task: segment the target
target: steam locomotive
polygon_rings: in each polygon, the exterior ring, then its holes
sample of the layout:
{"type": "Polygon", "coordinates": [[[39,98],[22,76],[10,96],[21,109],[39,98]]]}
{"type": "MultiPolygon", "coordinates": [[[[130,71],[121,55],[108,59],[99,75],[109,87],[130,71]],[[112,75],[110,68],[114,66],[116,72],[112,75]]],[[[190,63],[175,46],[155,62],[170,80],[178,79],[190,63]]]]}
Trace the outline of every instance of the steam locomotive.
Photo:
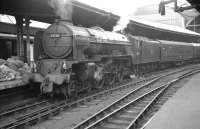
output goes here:
{"type": "Polygon", "coordinates": [[[63,93],[66,97],[77,96],[79,92],[86,91],[90,92],[93,89],[98,89],[107,88],[116,82],[120,82],[124,79],[129,77],[134,74],[141,74],[155,70],[162,67],[166,67],[199,61],[200,57],[200,44],[196,43],[191,43],[149,39],[144,37],[134,36],[127,33],[126,35],[123,34],[105,31],[102,28],[98,27],[87,28],[75,26],[64,20],[58,20],[43,32],[38,32],[35,37],[34,52],[35,53],[34,57],[36,62],[37,70],[43,77],[41,84],[41,92],[45,94],[50,94],[63,93]]]}

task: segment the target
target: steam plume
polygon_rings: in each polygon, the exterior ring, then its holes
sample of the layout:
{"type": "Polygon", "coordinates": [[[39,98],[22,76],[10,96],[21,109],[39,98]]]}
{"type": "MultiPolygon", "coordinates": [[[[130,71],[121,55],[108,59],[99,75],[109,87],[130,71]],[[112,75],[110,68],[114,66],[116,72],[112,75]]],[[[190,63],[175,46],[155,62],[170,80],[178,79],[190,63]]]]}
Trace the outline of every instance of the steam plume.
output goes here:
{"type": "Polygon", "coordinates": [[[129,22],[129,17],[127,16],[121,16],[120,19],[117,24],[114,28],[113,30],[114,32],[124,30],[127,26],[129,22]]]}
{"type": "Polygon", "coordinates": [[[70,20],[72,20],[72,12],[73,14],[72,1],[70,0],[51,0],[48,2],[51,7],[53,8],[55,13],[63,19],[70,20]]]}

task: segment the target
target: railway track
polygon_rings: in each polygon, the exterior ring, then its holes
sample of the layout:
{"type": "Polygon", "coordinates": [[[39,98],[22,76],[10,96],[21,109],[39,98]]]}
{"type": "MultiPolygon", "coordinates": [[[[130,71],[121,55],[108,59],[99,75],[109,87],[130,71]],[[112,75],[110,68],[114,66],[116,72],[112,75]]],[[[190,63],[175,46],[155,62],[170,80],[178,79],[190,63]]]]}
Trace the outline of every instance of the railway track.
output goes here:
{"type": "MultiPolygon", "coordinates": [[[[148,82],[147,85],[149,85],[155,82],[161,78],[169,75],[177,73],[183,71],[183,69],[173,72],[171,72],[165,75],[154,76],[147,79],[142,80],[134,83],[131,83],[117,87],[100,92],[95,94],[76,101],[74,102],[69,103],[65,101],[50,103],[46,100],[37,102],[17,108],[3,112],[0,113],[0,117],[3,118],[8,115],[13,114],[18,114],[15,112],[21,112],[28,109],[35,107],[39,107],[39,108],[22,115],[15,117],[15,119],[6,123],[1,126],[0,127],[1,129],[7,128],[9,129],[21,127],[34,124],[38,122],[42,119],[45,119],[57,114],[66,109],[72,108],[85,103],[103,96],[114,92],[115,91],[122,90],[125,88],[132,87],[137,85],[138,86],[146,82],[148,82]],[[41,108],[41,105],[45,105],[43,106],[41,108]]],[[[190,69],[188,68],[189,69],[184,69],[186,70],[190,69]]]]}
{"type": "Polygon", "coordinates": [[[2,117],[7,116],[15,113],[16,112],[22,111],[27,109],[28,108],[33,108],[39,105],[47,104],[49,101],[47,100],[39,100],[36,98],[29,100],[28,103],[15,107],[13,107],[9,109],[6,111],[0,112],[0,118],[4,118],[2,117]]]}
{"type": "MultiPolygon", "coordinates": [[[[151,88],[148,90],[143,90],[143,94],[138,95],[138,97],[134,98],[133,96],[139,93],[135,93],[137,92],[143,88],[145,87],[143,86],[136,90],[134,90],[129,93],[113,103],[82,122],[75,126],[73,129],[126,129],[136,129],[140,128],[144,129],[145,126],[143,126],[146,121],[152,117],[155,112],[159,109],[168,98],[172,96],[175,91],[181,86],[177,87],[172,84],[174,84],[182,79],[194,74],[200,72],[200,70],[192,70],[172,80],[167,83],[157,87],[151,88]]],[[[152,82],[154,81],[153,79],[152,82]]]]}
{"type": "Polygon", "coordinates": [[[18,88],[9,89],[2,91],[0,91],[0,101],[1,99],[0,108],[0,113],[2,109],[3,111],[3,107],[5,107],[5,105],[19,105],[18,102],[19,104],[21,100],[24,100],[28,98],[32,98],[38,95],[37,93],[38,93],[37,91],[30,88],[30,86],[23,86],[25,87],[21,87],[17,89],[18,88]]]}

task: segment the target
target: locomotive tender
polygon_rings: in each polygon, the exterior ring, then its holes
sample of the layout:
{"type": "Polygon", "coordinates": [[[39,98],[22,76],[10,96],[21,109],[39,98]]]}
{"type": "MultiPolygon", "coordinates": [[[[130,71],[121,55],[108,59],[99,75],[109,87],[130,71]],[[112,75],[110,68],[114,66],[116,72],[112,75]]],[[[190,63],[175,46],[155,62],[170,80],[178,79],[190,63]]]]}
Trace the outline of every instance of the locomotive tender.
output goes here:
{"type": "Polygon", "coordinates": [[[143,37],[137,37],[129,34],[125,35],[117,33],[105,31],[98,27],[87,28],[75,26],[64,20],[58,20],[43,32],[39,32],[36,34],[34,48],[34,56],[37,66],[37,70],[44,78],[41,84],[41,92],[46,94],[57,93],[63,93],[66,97],[71,96],[77,96],[78,93],[82,91],[89,91],[94,88],[98,89],[105,88],[112,85],[115,82],[119,82],[133,74],[140,74],[154,70],[163,67],[180,64],[193,62],[193,60],[199,61],[200,57],[200,45],[196,43],[190,43],[158,40],[154,40],[143,37]]]}

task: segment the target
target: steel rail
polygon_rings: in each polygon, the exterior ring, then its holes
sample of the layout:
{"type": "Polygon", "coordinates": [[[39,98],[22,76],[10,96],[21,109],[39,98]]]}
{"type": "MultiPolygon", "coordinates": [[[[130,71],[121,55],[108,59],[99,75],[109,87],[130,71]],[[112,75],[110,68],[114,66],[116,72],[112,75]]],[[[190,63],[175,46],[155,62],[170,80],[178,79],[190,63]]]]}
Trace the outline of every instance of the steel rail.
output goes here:
{"type": "MultiPolygon", "coordinates": [[[[151,78],[141,80],[134,83],[129,83],[121,86],[106,90],[90,96],[84,98],[74,102],[70,103],[66,103],[66,101],[61,102],[55,105],[52,105],[48,107],[44,108],[41,110],[34,112],[32,113],[34,114],[25,115],[26,117],[25,118],[27,119],[23,119],[21,116],[22,119],[19,119],[6,125],[0,128],[12,128],[19,127],[19,126],[27,123],[34,120],[39,119],[40,119],[45,116],[48,117],[57,112],[57,113],[67,108],[74,107],[85,102],[87,102],[98,97],[102,97],[100,96],[111,93],[114,91],[124,89],[125,87],[129,87],[135,85],[137,85],[143,82],[160,77],[161,76],[155,76],[153,77],[149,77],[151,78]],[[31,118],[27,117],[27,116],[31,116],[31,118]]],[[[184,70],[179,70],[175,72],[171,72],[168,74],[171,74],[183,71],[184,70]]],[[[192,68],[187,68],[190,69],[192,68]]],[[[162,76],[164,76],[163,74],[162,76]]]]}
{"type": "Polygon", "coordinates": [[[39,105],[44,104],[50,102],[47,100],[42,100],[42,101],[31,103],[33,104],[30,104],[20,107],[10,110],[9,110],[5,112],[0,113],[0,118],[2,118],[4,116],[14,113],[18,111],[25,110],[25,109],[34,107],[39,105]]]}
{"type": "Polygon", "coordinates": [[[120,103],[124,101],[129,97],[131,96],[129,95],[132,95],[136,92],[145,87],[150,85],[151,84],[152,84],[160,79],[160,77],[158,78],[156,78],[149,82],[148,82],[140,87],[139,87],[136,89],[135,89],[123,96],[118,100],[109,105],[93,115],[87,119],[83,121],[71,129],[81,129],[87,126],[97,119],[98,118],[102,117],[102,114],[107,112],[113,110],[114,106],[115,107],[120,103]]]}
{"type": "MultiPolygon", "coordinates": [[[[64,108],[68,108],[75,107],[80,104],[82,104],[87,101],[89,101],[95,98],[103,96],[103,95],[111,93],[118,90],[125,89],[123,88],[131,86],[131,82],[130,83],[117,87],[100,92],[90,96],[83,98],[71,103],[66,103],[66,101],[63,101],[56,105],[45,106],[47,107],[37,110],[37,111],[26,114],[23,116],[17,118],[16,121],[12,121],[2,126],[0,126],[0,128],[4,129],[5,128],[14,128],[26,123],[26,122],[36,119],[36,118],[46,114],[44,114],[45,110],[47,114],[58,110],[63,110],[64,108]],[[32,119],[28,118],[28,116],[32,116],[32,119]],[[24,119],[24,123],[23,121],[24,119]]],[[[158,76],[152,76],[154,77],[149,77],[151,78],[141,80],[134,83],[132,83],[132,85],[137,85],[139,84],[147,81],[157,77],[158,76]]],[[[1,114],[7,114],[5,113],[7,112],[3,113],[1,114]]]]}
{"type": "Polygon", "coordinates": [[[161,86],[154,89],[142,95],[128,103],[121,107],[116,110],[115,110],[104,117],[100,119],[94,123],[85,128],[85,129],[89,129],[96,128],[99,126],[105,121],[109,119],[111,119],[112,116],[116,116],[117,113],[124,111],[124,109],[129,107],[130,109],[130,105],[134,105],[133,104],[138,102],[139,101],[143,101],[140,99],[142,99],[150,94],[154,93],[155,91],[160,90],[153,98],[149,103],[148,101],[148,105],[145,106],[141,112],[140,110],[140,112],[133,120],[126,129],[135,129],[135,127],[139,126],[137,125],[140,118],[145,116],[144,115],[145,111],[147,111],[149,107],[150,107],[154,104],[152,103],[157,101],[156,100],[160,97],[163,92],[173,84],[184,78],[194,74],[200,72],[200,70],[194,72],[194,70],[191,71],[182,75],[175,79],[174,79],[166,84],[162,85],[161,86]]]}
{"type": "MultiPolygon", "coordinates": [[[[190,76],[194,74],[199,73],[200,71],[194,71],[194,72],[183,74],[185,75],[180,76],[178,80],[175,80],[176,82],[180,80],[181,79],[186,78],[184,77],[190,76]]],[[[138,129],[142,129],[146,129],[145,128],[155,116],[156,115],[149,117],[149,119],[144,123],[146,124],[141,125],[143,126],[138,129]]],[[[178,86],[178,88],[179,88],[179,87],[178,86]]],[[[130,125],[131,127],[131,124],[130,125]]]]}
{"type": "Polygon", "coordinates": [[[33,102],[37,101],[38,98],[27,98],[29,99],[21,100],[23,101],[15,104],[10,105],[12,104],[5,105],[5,107],[1,107],[0,112],[0,114],[14,109],[20,107],[22,107],[33,102]]]}
{"type": "MultiPolygon", "coordinates": [[[[175,83],[176,83],[182,79],[186,78],[187,77],[200,72],[200,70],[193,70],[189,72],[182,75],[168,83],[167,86],[164,87],[154,98],[143,110],[137,117],[137,118],[134,119],[126,129],[135,129],[137,126],[137,124],[141,117],[144,117],[145,112],[147,112],[150,107],[155,103],[156,103],[157,99],[159,99],[159,97],[161,97],[164,92],[171,86],[175,83]]],[[[142,128],[144,128],[143,126],[142,128]]]]}
{"type": "MultiPolygon", "coordinates": [[[[101,97],[103,95],[108,94],[114,91],[122,89],[125,87],[127,87],[132,84],[130,83],[131,84],[126,84],[119,87],[117,87],[103,91],[99,93],[89,96],[74,102],[66,104],[68,103],[64,102],[60,102],[59,104],[55,105],[48,106],[38,110],[35,112],[33,112],[17,118],[17,121],[13,121],[7,124],[2,127],[0,127],[1,128],[6,128],[11,129],[27,123],[28,121],[32,121],[48,114],[50,114],[57,111],[62,110],[65,108],[68,108],[78,106],[76,105],[81,104],[87,101],[89,101],[94,98],[101,97]],[[28,118],[28,116],[32,116],[32,118],[28,118]]],[[[134,85],[136,85],[143,82],[145,82],[148,80],[143,80],[139,81],[133,84],[134,85]]],[[[156,78],[157,77],[152,77],[152,78],[156,78]]],[[[151,78],[148,79],[149,81],[151,78]]]]}
{"type": "MultiPolygon", "coordinates": [[[[99,119],[104,116],[101,114],[104,114],[109,111],[113,110],[114,106],[115,107],[124,101],[129,97],[130,97],[136,93],[140,90],[147,87],[148,86],[156,82],[162,78],[170,75],[173,74],[180,72],[180,71],[176,71],[174,72],[170,72],[170,73],[165,75],[159,76],[156,78],[155,78],[149,82],[148,82],[145,84],[135,89],[134,89],[125,95],[123,96],[119,99],[114,102],[101,110],[85,120],[80,123],[71,129],[81,129],[87,126],[93,122],[94,122],[98,119],[97,118],[99,119]]],[[[182,69],[181,71],[182,72],[182,69]]]]}
{"type": "Polygon", "coordinates": [[[85,128],[86,129],[90,129],[94,128],[98,126],[103,122],[109,119],[118,113],[123,111],[130,106],[135,104],[139,101],[143,101],[140,99],[144,99],[143,98],[150,95],[151,94],[152,94],[158,90],[158,91],[160,90],[165,86],[167,85],[165,84],[152,90],[147,92],[147,93],[144,94],[140,96],[128,103],[124,105],[116,110],[115,110],[104,117],[100,119],[94,123],[85,128]]]}

